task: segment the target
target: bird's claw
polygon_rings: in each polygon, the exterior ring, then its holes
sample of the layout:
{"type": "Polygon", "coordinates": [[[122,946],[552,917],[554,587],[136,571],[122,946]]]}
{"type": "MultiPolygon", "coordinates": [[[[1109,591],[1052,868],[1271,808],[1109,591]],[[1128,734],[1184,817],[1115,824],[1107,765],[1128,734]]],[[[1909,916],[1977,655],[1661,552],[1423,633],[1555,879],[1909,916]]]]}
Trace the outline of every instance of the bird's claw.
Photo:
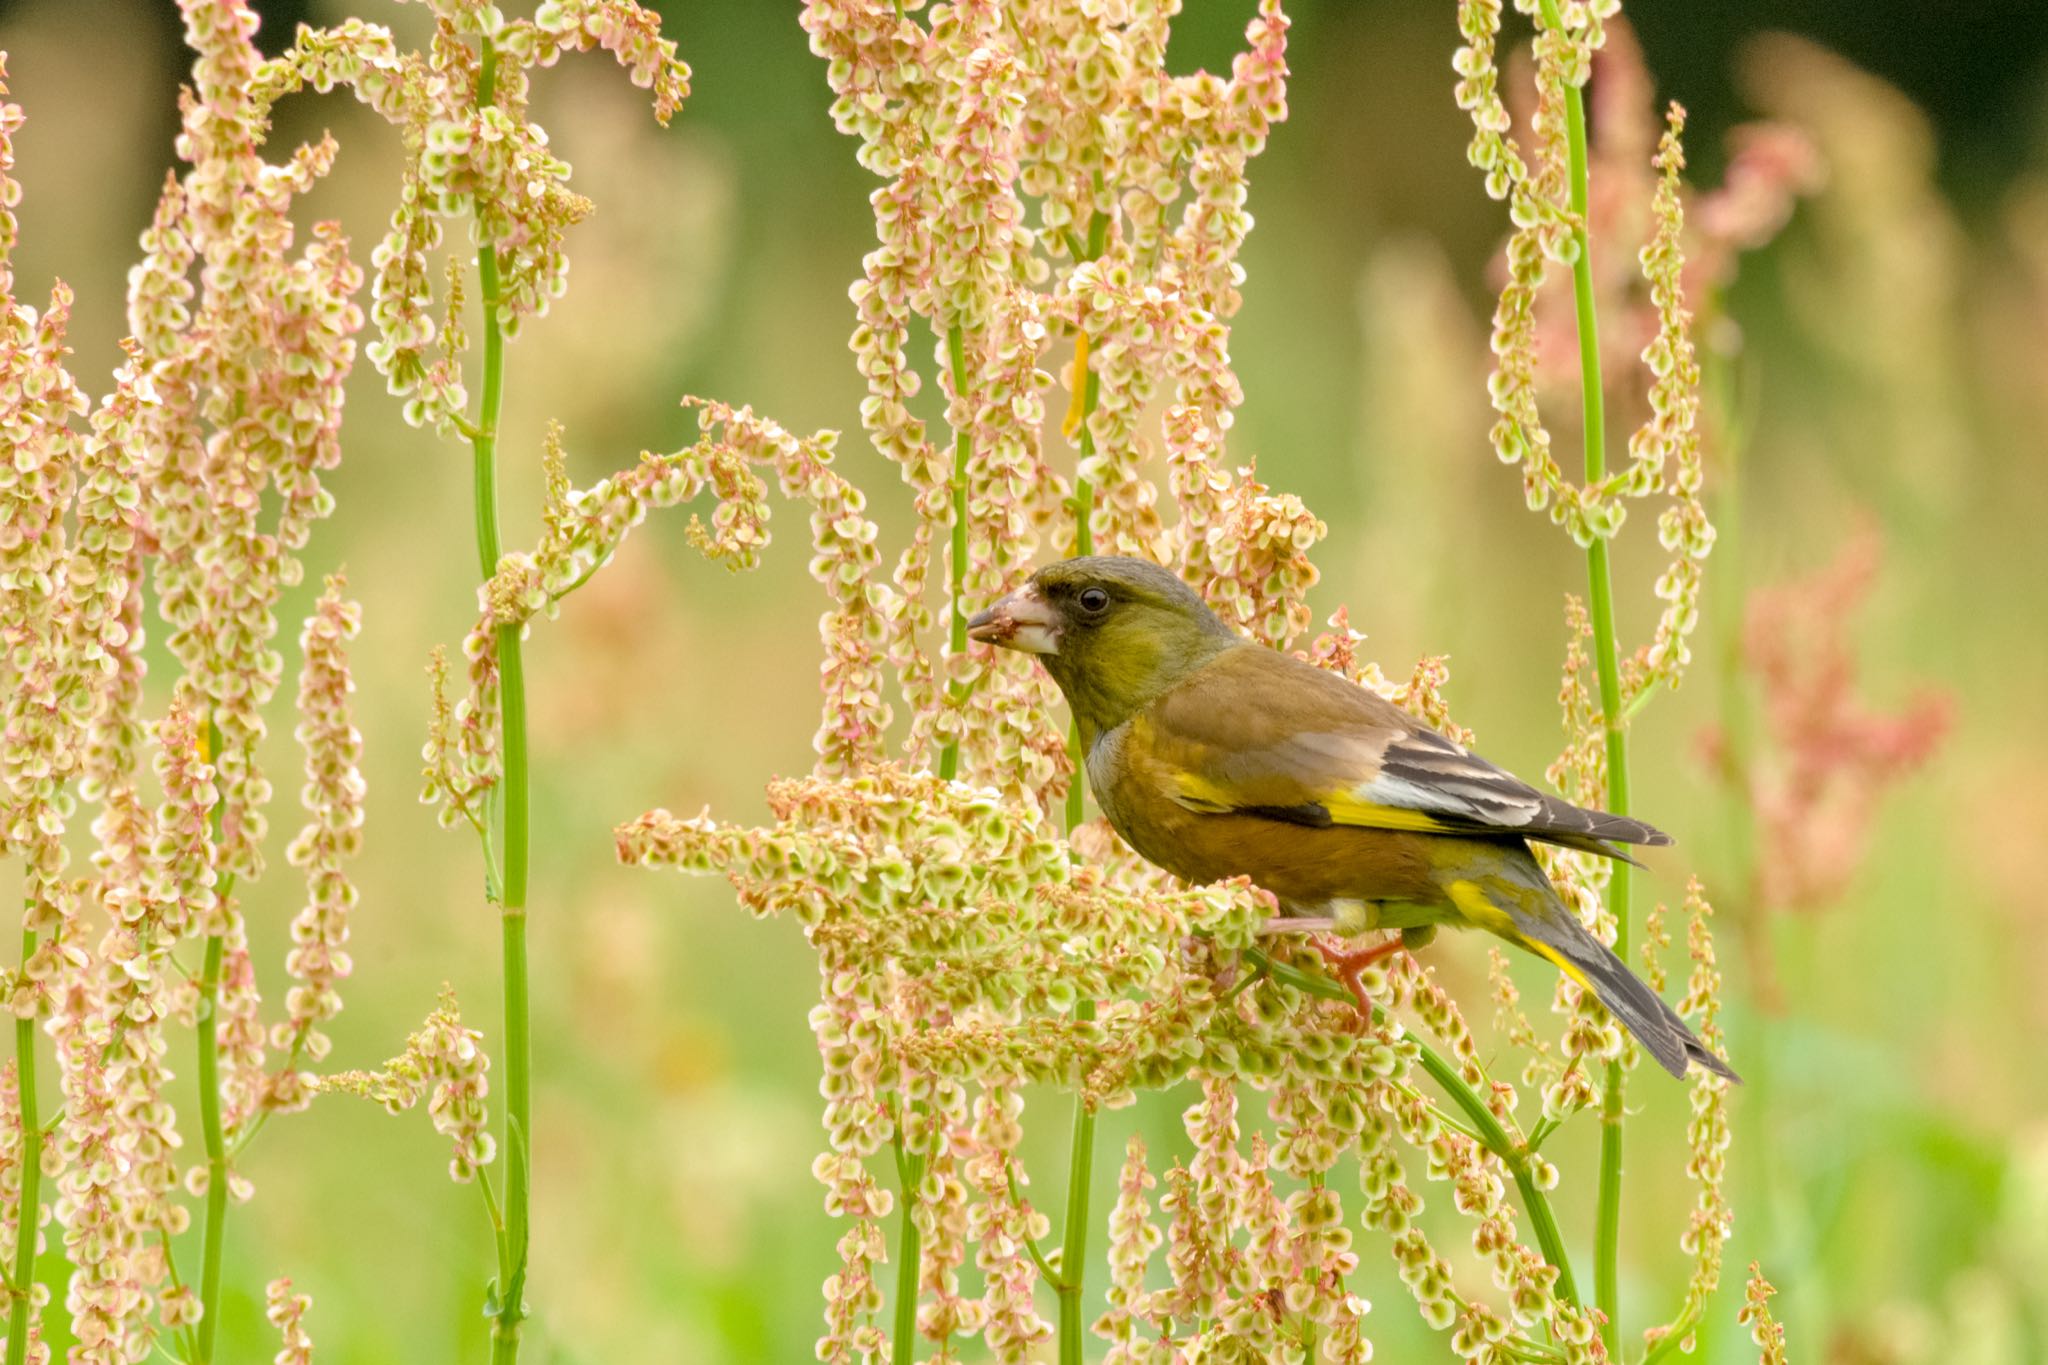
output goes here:
{"type": "Polygon", "coordinates": [[[1397,936],[1364,949],[1346,950],[1332,946],[1328,940],[1320,937],[1313,940],[1314,947],[1322,956],[1336,978],[1345,985],[1352,995],[1361,1016],[1368,1020],[1372,1017],[1374,1005],[1362,982],[1362,975],[1366,969],[1405,947],[1402,937],[1397,936]]]}

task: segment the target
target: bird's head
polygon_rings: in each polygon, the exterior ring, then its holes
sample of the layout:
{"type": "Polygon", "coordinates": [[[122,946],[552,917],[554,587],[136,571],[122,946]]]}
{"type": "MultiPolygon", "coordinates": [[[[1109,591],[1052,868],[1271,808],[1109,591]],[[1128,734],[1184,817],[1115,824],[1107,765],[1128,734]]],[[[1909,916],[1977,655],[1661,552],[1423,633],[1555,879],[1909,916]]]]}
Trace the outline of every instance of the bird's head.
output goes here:
{"type": "Polygon", "coordinates": [[[1038,571],[1023,588],[975,616],[967,625],[971,639],[1037,655],[1060,687],[1081,726],[1085,741],[1119,724],[1240,640],[1185,583],[1168,571],[1141,559],[1116,556],[1091,556],[1058,561],[1038,571]]]}

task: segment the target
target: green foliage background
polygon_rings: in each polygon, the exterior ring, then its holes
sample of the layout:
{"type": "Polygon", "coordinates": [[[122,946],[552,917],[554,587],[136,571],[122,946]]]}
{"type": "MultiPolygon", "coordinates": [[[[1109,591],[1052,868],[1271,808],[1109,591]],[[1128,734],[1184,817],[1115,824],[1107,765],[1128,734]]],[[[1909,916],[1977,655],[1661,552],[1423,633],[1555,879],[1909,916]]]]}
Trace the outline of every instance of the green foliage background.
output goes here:
{"type": "MultiPolygon", "coordinates": [[[[1869,280],[1845,267],[1844,243],[1923,231],[1877,211],[1828,236],[1806,208],[1735,289],[1753,431],[1742,529],[1749,580],[1769,583],[1824,564],[1867,523],[1889,547],[1879,587],[1858,623],[1868,690],[1882,705],[1927,680],[1958,698],[1958,727],[1935,766],[1886,803],[1869,862],[1840,906],[1774,930],[1789,1012],[1735,1018],[1734,1056],[1774,1079],[1737,1097],[1732,1273],[1763,1256],[1799,1359],[2018,1362],[2048,1359],[2048,994],[2048,905],[2048,557],[2039,530],[2048,501],[2048,84],[2038,15],[1991,3],[1869,19],[1843,38],[1861,59],[1904,73],[1939,113],[1938,231],[1894,256],[1915,279],[1869,280]],[[1890,288],[1935,301],[1907,326],[1908,385],[1882,366],[1890,288]],[[2005,42],[1948,33],[1989,23],[2005,42]]],[[[615,867],[611,826],[653,805],[756,816],[767,776],[807,769],[815,710],[815,595],[795,514],[760,572],[735,579],[689,552],[677,520],[651,525],[531,646],[535,757],[536,1361],[713,1362],[808,1360],[832,1238],[807,1169],[817,1143],[812,965],[792,923],[750,924],[722,886],[615,867]]],[[[1345,603],[1390,672],[1428,651],[1452,656],[1452,700],[1493,758],[1535,774],[1555,748],[1561,593],[1581,583],[1577,552],[1535,517],[1484,444],[1483,319],[1500,218],[1462,162],[1466,125],[1450,99],[1451,5],[1296,4],[1292,117],[1254,168],[1248,286],[1232,349],[1247,395],[1231,450],[1329,520],[1319,611],[1345,603]],[[1470,355],[1469,375],[1428,423],[1396,419],[1388,377],[1435,354],[1470,355]]],[[[729,1],[672,8],[698,91],[665,135],[605,63],[571,64],[543,79],[537,109],[600,211],[572,242],[572,294],[510,350],[505,453],[510,545],[533,538],[542,421],[564,419],[577,483],[686,440],[685,391],[750,403],[795,430],[858,426],[845,289],[870,241],[869,181],[829,125],[824,77],[786,6],[729,1]]],[[[428,651],[473,620],[468,468],[459,451],[404,428],[366,363],[355,378],[336,518],[318,527],[308,566],[347,564],[367,625],[355,654],[371,796],[352,978],[333,1064],[375,1065],[453,981],[473,1022],[495,1034],[497,921],[481,902],[473,841],[441,831],[415,799],[428,651]]],[[[310,1326],[327,1362],[482,1360],[489,1247],[476,1194],[446,1181],[442,1145],[425,1124],[335,1099],[267,1131],[245,1162],[258,1195],[231,1223],[223,1344],[229,1359],[268,1358],[260,1285],[284,1272],[315,1297],[310,1326]]],[[[101,388],[117,354],[124,274],[166,165],[175,118],[175,19],[138,0],[44,0],[0,10],[13,94],[31,118],[19,141],[24,292],[59,274],[77,289],[74,372],[101,388]]],[[[1635,731],[1638,808],[1681,837],[1640,895],[1675,902],[1692,867],[1732,906],[1731,811],[1695,753],[1720,701],[1714,659],[1635,731]]],[[[1625,1291],[1640,1321],[1669,1307],[1681,1276],[1683,1091],[1646,1072],[1634,1087],[1625,1291]]],[[[1721,132],[1746,113],[1739,73],[1751,6],[1645,7],[1640,23],[1661,94],[1691,104],[1698,178],[1718,179],[1721,132]]],[[[290,102],[278,138],[337,132],[343,155],[309,212],[342,218],[365,257],[396,193],[393,139],[348,100],[290,102]]],[[[1371,1245],[1361,1248],[1382,1359],[1440,1356],[1371,1245]]],[[[1183,66],[1227,62],[1250,4],[1195,0],[1175,37],[1183,66]]],[[[280,863],[247,904],[259,959],[276,969],[299,888],[280,863]]],[[[1567,1239],[1590,1244],[1592,1124],[1578,1125],[1559,1149],[1567,1239]]],[[[1655,548],[1641,535],[1619,558],[1625,639],[1648,632],[1655,548]]],[[[1177,1095],[1105,1119],[1102,1153],[1140,1125],[1159,1155],[1180,1152],[1177,1095]]],[[[853,439],[841,459],[887,525],[904,517],[893,470],[853,439]]],[[[1047,1206],[1058,1207],[1065,1110],[1043,1109],[1027,1150],[1047,1206]]],[[[1483,1020],[1483,944],[1444,941],[1430,958],[1483,1020]]],[[[1727,1292],[1708,1358],[1746,1358],[1727,1292]]],[[[1707,639],[1726,629],[1735,604],[1709,564],[1707,639]]],[[[273,724],[281,806],[297,785],[288,724],[273,724]]],[[[1722,958],[1737,999],[1746,967],[1729,941],[1722,958]]],[[[373,10],[370,18],[417,27],[418,11],[373,10]]],[[[289,31],[275,6],[265,46],[289,31]]]]}

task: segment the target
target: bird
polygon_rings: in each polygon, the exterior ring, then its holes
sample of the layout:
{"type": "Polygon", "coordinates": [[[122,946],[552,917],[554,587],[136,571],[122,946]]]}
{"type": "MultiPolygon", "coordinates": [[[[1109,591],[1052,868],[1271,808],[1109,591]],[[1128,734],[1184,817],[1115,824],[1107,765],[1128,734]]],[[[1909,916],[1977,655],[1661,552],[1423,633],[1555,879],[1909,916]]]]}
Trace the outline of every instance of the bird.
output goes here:
{"type": "Polygon", "coordinates": [[[1592,993],[1667,1071],[1682,1078],[1694,1063],[1733,1082],[1740,1079],[1644,981],[1581,924],[1533,856],[1532,841],[1634,862],[1621,846],[1667,846],[1671,836],[1637,819],[1580,807],[1539,790],[1412,717],[1368,688],[1234,632],[1179,576],[1142,558],[1098,554],[1055,561],[967,622],[969,639],[1034,655],[1060,689],[1077,725],[1088,786],[1111,827],[1141,857],[1193,885],[1242,876],[1271,893],[1282,907],[1268,931],[1334,932],[1352,938],[1373,930],[1399,930],[1400,937],[1337,959],[1362,1008],[1369,1008],[1355,974],[1380,955],[1427,944],[1439,926],[1483,929],[1547,960],[1592,993]]]}

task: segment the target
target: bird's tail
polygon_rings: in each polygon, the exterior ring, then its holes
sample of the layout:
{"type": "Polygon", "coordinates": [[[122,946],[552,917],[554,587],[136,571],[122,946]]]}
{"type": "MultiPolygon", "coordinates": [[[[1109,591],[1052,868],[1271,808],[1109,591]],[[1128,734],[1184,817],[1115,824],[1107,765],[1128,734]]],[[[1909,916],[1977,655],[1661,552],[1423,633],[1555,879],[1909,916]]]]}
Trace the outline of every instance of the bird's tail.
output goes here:
{"type": "Polygon", "coordinates": [[[1673,1009],[1605,945],[1587,931],[1558,897],[1531,859],[1530,869],[1541,882],[1540,890],[1517,879],[1486,877],[1453,886],[1454,900],[1460,900],[1459,887],[1470,887],[1485,898],[1497,919],[1505,917],[1512,925],[1484,925],[1547,958],[1592,992],[1654,1058],[1674,1076],[1683,1077],[1692,1061],[1733,1082],[1741,1083],[1735,1071],[1700,1040],[1673,1009]]]}

